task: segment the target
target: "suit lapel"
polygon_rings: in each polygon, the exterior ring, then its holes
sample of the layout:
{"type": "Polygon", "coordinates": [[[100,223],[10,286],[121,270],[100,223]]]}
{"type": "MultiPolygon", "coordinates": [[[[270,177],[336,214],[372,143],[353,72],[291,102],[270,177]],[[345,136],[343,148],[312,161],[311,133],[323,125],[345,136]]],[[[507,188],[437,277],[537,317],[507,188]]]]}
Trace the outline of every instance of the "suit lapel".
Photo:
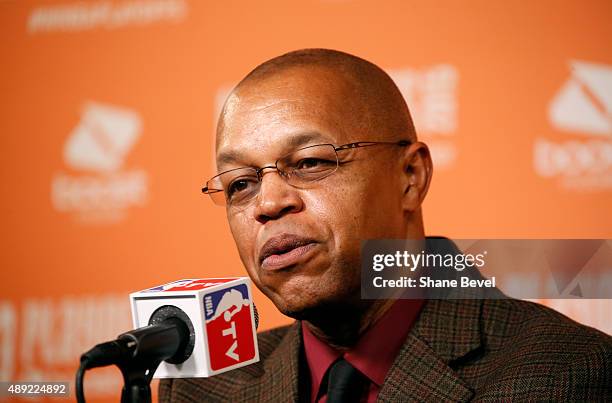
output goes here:
{"type": "Polygon", "coordinates": [[[378,401],[453,401],[460,402],[470,400],[474,394],[467,383],[463,381],[451,367],[455,362],[481,346],[479,325],[482,300],[429,300],[426,304],[390,370],[379,394],[378,401]]]}
{"type": "Polygon", "coordinates": [[[246,388],[248,391],[249,401],[268,402],[298,402],[299,360],[301,345],[301,330],[299,322],[295,322],[288,330],[276,349],[272,352],[266,361],[264,367],[264,373],[261,378],[255,380],[246,388]]]}
{"type": "Polygon", "coordinates": [[[473,391],[438,357],[432,352],[431,348],[413,334],[410,334],[399,355],[389,372],[378,396],[378,401],[382,402],[433,401],[450,401],[459,402],[468,401],[473,395],[473,391]]]}

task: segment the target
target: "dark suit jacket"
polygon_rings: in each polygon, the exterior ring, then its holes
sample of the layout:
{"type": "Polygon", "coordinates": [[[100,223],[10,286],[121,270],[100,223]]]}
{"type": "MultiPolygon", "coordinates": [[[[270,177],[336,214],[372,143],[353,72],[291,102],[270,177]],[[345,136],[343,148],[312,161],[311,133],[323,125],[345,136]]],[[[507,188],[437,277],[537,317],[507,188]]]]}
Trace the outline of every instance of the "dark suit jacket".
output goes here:
{"type": "MultiPolygon", "coordinates": [[[[510,299],[504,300],[435,300],[427,301],[388,374],[378,397],[380,402],[439,401],[612,401],[612,337],[579,324],[552,310],[537,304],[510,299]]],[[[161,402],[186,402],[199,401],[222,402],[295,402],[309,397],[300,390],[308,390],[304,385],[308,378],[301,366],[304,360],[300,359],[302,345],[300,323],[259,334],[260,363],[209,378],[166,380],[160,382],[159,397],[161,402]]]]}

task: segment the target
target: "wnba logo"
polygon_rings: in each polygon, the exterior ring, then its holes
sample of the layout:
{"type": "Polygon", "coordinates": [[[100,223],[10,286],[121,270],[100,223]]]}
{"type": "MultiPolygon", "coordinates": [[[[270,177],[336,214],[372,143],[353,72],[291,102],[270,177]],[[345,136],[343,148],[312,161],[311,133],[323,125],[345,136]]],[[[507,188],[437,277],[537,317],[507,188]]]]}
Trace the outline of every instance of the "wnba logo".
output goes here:
{"type": "Polygon", "coordinates": [[[132,148],[140,135],[141,127],[140,117],[133,111],[122,108],[94,103],[87,103],[80,121],[72,132],[64,147],[64,162],[73,170],[86,172],[80,175],[61,173],[56,174],[52,181],[52,203],[57,211],[76,213],[79,219],[90,222],[116,222],[124,216],[126,207],[145,204],[147,197],[147,174],[142,170],[121,171],[121,167],[128,153],[132,148]]]}
{"type": "Polygon", "coordinates": [[[562,185],[568,188],[599,189],[612,187],[612,104],[612,67],[598,64],[575,61],[571,63],[572,75],[559,91],[549,106],[549,117],[552,125],[562,131],[590,137],[589,140],[554,141],[542,138],[537,138],[534,145],[534,167],[537,174],[547,178],[555,177],[561,180],[562,185]]]}

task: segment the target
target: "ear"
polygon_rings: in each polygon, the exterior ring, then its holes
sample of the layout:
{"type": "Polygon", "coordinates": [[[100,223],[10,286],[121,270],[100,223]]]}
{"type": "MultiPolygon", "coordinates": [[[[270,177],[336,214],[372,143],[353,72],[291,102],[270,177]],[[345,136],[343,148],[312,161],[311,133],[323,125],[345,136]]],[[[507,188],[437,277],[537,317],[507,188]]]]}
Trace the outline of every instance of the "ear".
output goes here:
{"type": "Polygon", "coordinates": [[[410,212],[414,212],[419,209],[427,193],[433,172],[433,166],[429,150],[426,144],[421,142],[415,142],[407,147],[402,156],[402,162],[403,174],[401,180],[404,192],[403,196],[402,205],[405,211],[410,212]]]}

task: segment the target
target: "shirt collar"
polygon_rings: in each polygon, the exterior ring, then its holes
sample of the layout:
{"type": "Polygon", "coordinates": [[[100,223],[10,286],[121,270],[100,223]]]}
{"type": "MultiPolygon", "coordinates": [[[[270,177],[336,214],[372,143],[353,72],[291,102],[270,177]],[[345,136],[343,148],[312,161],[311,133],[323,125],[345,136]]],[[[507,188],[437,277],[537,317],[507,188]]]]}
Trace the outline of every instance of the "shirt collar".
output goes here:
{"type": "MultiPolygon", "coordinates": [[[[400,300],[396,301],[382,317],[369,329],[364,333],[353,347],[344,353],[344,358],[367,377],[371,381],[380,387],[383,383],[386,376],[423,305],[423,300],[400,300]]],[[[311,390],[314,396],[318,395],[324,375],[331,364],[342,355],[342,354],[314,335],[304,324],[302,330],[306,360],[310,370],[311,384],[311,390]]]]}

